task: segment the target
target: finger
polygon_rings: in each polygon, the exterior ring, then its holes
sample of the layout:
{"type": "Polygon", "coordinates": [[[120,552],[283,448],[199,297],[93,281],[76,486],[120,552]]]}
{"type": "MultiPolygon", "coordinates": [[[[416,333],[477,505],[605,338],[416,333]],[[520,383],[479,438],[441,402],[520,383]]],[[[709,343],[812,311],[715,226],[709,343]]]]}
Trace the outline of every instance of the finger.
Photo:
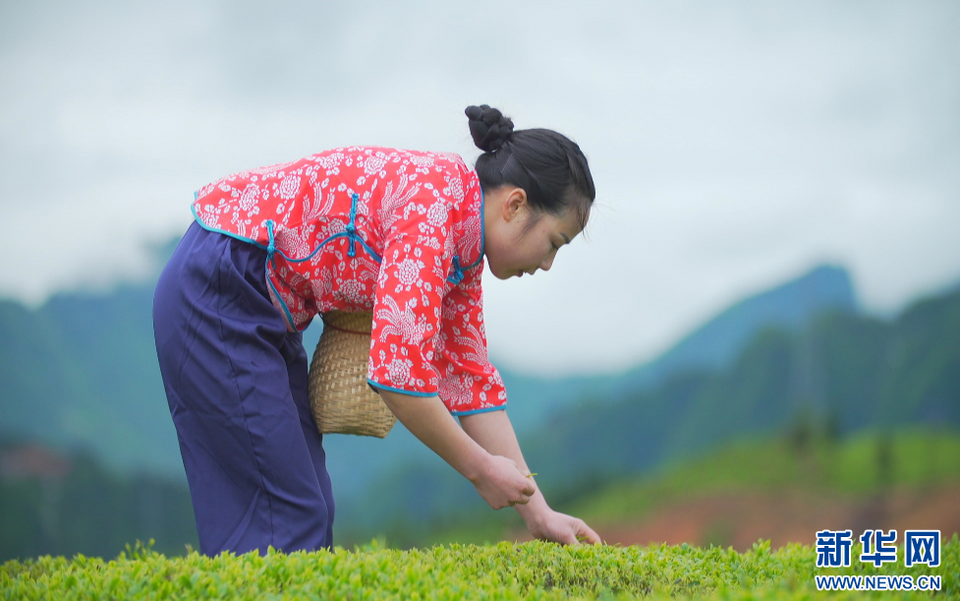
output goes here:
{"type": "Polygon", "coordinates": [[[527,480],[525,488],[522,489],[522,494],[529,497],[533,496],[536,491],[536,488],[532,482],[532,481],[527,480]]]}
{"type": "Polygon", "coordinates": [[[578,545],[580,541],[578,539],[576,535],[574,530],[567,529],[565,528],[560,535],[559,540],[555,541],[564,545],[578,545]]]}
{"type": "Polygon", "coordinates": [[[602,542],[598,534],[584,523],[582,521],[579,526],[577,539],[581,542],[592,544],[596,544],[602,542]]]}

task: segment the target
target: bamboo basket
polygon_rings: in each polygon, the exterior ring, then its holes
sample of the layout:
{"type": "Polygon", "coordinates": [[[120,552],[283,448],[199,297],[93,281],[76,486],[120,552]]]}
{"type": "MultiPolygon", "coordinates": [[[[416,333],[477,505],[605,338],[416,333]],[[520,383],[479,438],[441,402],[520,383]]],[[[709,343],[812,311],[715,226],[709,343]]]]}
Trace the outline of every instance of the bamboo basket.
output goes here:
{"type": "Polygon", "coordinates": [[[317,427],[322,434],[337,433],[384,438],[396,422],[396,418],[387,407],[378,393],[371,389],[367,381],[367,371],[372,321],[372,312],[350,313],[335,311],[323,314],[324,328],[312,358],[309,372],[309,393],[311,410],[317,427]]]}

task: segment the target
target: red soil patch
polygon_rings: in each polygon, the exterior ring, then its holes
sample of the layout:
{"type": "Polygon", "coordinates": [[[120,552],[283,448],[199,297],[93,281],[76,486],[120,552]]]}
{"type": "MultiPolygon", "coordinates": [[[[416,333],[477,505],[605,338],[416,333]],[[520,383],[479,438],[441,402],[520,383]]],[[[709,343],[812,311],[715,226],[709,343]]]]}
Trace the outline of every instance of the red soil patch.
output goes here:
{"type": "MultiPolygon", "coordinates": [[[[640,520],[590,524],[607,544],[646,545],[654,543],[731,546],[739,552],[749,550],[758,539],[770,540],[773,549],[793,542],[814,546],[818,529],[853,530],[855,540],[866,529],[897,529],[899,544],[906,529],[939,529],[946,540],[960,530],[960,486],[924,491],[897,491],[867,499],[849,499],[802,493],[739,493],[717,494],[680,502],[656,509],[640,520]]],[[[530,539],[521,536],[517,540],[530,539]]]]}

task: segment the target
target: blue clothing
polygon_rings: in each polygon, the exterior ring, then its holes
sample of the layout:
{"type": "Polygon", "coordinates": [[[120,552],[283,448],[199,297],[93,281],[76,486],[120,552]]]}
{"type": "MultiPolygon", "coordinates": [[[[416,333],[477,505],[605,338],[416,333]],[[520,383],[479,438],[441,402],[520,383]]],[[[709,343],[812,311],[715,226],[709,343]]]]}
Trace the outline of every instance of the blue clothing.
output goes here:
{"type": "Polygon", "coordinates": [[[171,414],[175,424],[194,509],[202,554],[211,556],[227,550],[240,554],[255,549],[264,554],[269,545],[286,552],[331,548],[334,502],[322,442],[309,409],[307,356],[299,333],[289,332],[267,293],[265,272],[266,250],[202,228],[193,222],[160,277],[154,299],[154,326],[158,359],[171,414]]]}

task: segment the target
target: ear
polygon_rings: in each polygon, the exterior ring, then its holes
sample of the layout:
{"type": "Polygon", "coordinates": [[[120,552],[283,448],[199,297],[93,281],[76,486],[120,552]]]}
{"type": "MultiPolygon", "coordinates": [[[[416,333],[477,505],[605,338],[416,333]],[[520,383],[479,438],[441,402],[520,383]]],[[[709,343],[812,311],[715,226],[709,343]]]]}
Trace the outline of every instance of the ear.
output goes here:
{"type": "Polygon", "coordinates": [[[527,209],[527,193],[521,188],[511,188],[504,197],[502,208],[502,212],[504,220],[509,222],[516,218],[521,213],[527,209]]]}

